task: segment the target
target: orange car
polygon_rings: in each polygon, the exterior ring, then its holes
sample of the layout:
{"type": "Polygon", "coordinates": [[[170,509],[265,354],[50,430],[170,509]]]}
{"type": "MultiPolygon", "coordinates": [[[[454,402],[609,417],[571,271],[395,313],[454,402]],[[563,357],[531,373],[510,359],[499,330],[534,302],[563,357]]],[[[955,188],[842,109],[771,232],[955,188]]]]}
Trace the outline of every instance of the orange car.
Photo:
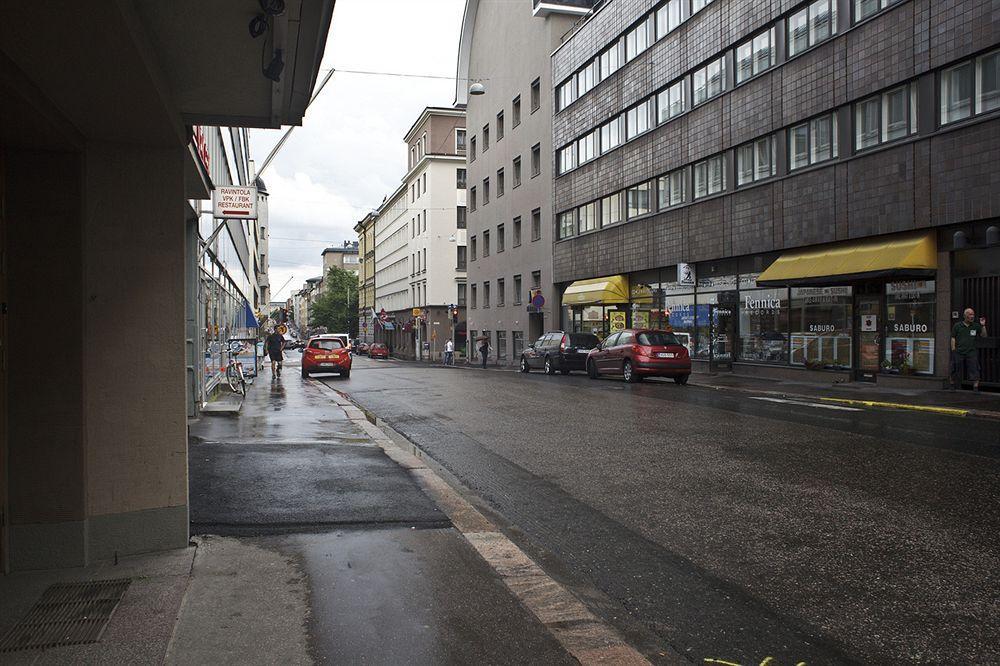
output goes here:
{"type": "Polygon", "coordinates": [[[312,373],[338,373],[346,379],[351,375],[352,359],[350,351],[338,337],[322,335],[311,338],[303,352],[301,369],[302,377],[306,378],[312,373]]]}

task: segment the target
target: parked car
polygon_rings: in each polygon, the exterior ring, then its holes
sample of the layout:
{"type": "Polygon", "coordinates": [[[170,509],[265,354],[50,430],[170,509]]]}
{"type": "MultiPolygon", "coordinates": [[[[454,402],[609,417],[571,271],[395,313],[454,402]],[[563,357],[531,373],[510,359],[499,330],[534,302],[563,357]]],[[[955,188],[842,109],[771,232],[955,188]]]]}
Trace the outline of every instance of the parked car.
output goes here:
{"type": "Polygon", "coordinates": [[[352,361],[350,352],[341,339],[331,336],[319,336],[310,339],[303,353],[302,359],[301,372],[303,378],[307,378],[312,373],[338,373],[346,379],[350,376],[352,361]]]}
{"type": "Polygon", "coordinates": [[[520,371],[526,373],[533,369],[543,369],[546,374],[553,374],[558,371],[565,375],[574,370],[585,371],[589,352],[600,344],[598,338],[590,333],[573,333],[561,331],[553,331],[545,334],[537,341],[526,348],[520,358],[520,371]]]}
{"type": "Polygon", "coordinates": [[[364,355],[368,354],[369,348],[369,344],[366,342],[361,342],[357,344],[356,353],[364,355]]]}
{"type": "Polygon", "coordinates": [[[686,384],[691,372],[691,361],[687,347],[671,331],[648,329],[628,329],[612,334],[589,354],[586,363],[588,375],[595,380],[601,375],[621,375],[627,382],[637,382],[648,376],[672,377],[677,384],[686,384]]]}
{"type": "Polygon", "coordinates": [[[389,354],[388,349],[386,345],[382,343],[372,343],[369,348],[369,355],[371,359],[380,358],[389,359],[389,354]]]}

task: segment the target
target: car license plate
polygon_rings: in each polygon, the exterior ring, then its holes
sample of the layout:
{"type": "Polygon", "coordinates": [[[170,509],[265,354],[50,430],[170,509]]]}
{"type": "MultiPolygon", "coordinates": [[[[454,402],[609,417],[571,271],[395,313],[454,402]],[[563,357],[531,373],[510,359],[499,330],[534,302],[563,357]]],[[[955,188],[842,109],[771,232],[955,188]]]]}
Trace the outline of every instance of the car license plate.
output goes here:
{"type": "Polygon", "coordinates": [[[329,367],[334,365],[333,363],[325,362],[318,364],[323,367],[329,367]]]}
{"type": "Polygon", "coordinates": [[[675,358],[675,353],[671,352],[659,352],[661,353],[657,353],[657,357],[662,358],[675,358]]]}

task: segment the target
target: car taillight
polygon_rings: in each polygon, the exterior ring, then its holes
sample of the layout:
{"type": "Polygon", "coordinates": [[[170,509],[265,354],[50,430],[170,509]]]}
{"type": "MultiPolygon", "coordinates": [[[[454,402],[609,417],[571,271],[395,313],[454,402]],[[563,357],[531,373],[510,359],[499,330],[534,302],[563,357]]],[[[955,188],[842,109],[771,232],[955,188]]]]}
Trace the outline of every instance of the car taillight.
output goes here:
{"type": "Polygon", "coordinates": [[[560,344],[560,351],[565,351],[566,348],[568,343],[568,337],[564,334],[562,337],[560,344]]]}

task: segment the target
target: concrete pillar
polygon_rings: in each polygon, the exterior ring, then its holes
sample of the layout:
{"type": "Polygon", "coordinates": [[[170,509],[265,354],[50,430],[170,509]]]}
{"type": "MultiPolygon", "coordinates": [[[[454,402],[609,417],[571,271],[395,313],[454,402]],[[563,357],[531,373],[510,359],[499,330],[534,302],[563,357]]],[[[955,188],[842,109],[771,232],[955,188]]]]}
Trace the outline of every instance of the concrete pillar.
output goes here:
{"type": "Polygon", "coordinates": [[[86,149],[83,234],[84,246],[83,288],[84,316],[83,355],[89,560],[106,559],[116,553],[131,553],[185,546],[188,540],[187,433],[185,395],[185,210],[182,148],[162,149],[93,142],[86,149]]]}

